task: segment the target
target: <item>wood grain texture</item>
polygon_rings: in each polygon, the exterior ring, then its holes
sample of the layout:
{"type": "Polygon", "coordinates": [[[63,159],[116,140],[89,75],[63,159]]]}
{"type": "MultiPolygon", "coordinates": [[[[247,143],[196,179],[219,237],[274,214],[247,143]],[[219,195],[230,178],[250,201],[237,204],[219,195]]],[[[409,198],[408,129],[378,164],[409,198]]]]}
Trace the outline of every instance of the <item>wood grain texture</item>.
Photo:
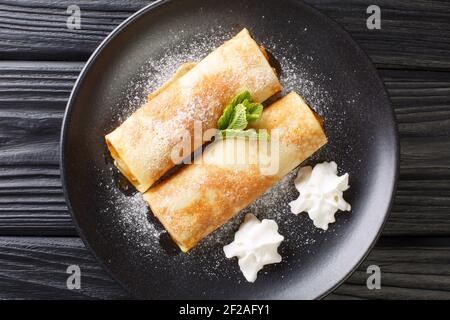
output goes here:
{"type": "Polygon", "coordinates": [[[109,277],[96,260],[84,246],[81,240],[77,238],[50,238],[22,237],[16,238],[12,237],[0,238],[0,288],[0,299],[56,299],[93,299],[106,299],[110,298],[121,299],[130,297],[116,282],[109,277]],[[70,265],[77,265],[81,272],[81,289],[68,290],[66,282],[69,275],[66,271],[70,265]]]}
{"type": "MultiPolygon", "coordinates": [[[[62,192],[58,166],[60,125],[69,94],[80,71],[85,61],[101,41],[120,23],[152,0],[0,0],[0,289],[0,299],[83,299],[87,298],[120,299],[131,297],[109,277],[79,239],[69,216],[62,192]],[[66,268],[74,263],[82,269],[82,290],[68,290],[66,286],[66,268]],[[81,8],[82,30],[67,29],[67,7],[73,3],[81,8]],[[38,60],[25,62],[13,60],[38,60]]],[[[389,92],[398,119],[401,142],[401,162],[400,179],[394,207],[383,234],[376,247],[353,276],[335,291],[328,299],[415,299],[419,298],[450,299],[450,137],[450,1],[424,0],[305,0],[335,20],[347,30],[376,64],[389,92]],[[366,29],[366,7],[372,4],[379,5],[382,11],[382,30],[366,29]],[[366,289],[367,265],[380,265],[382,272],[382,290],[366,289]]]]}
{"type": "MultiPolygon", "coordinates": [[[[450,1],[392,0],[380,0],[376,1],[364,0],[307,0],[307,2],[334,19],[348,31],[379,67],[392,68],[412,68],[450,70],[450,1]],[[382,11],[382,30],[368,30],[366,26],[367,7],[373,4],[379,5],[382,11]]],[[[43,0],[0,0],[0,59],[27,60],[86,60],[99,43],[122,21],[137,10],[152,2],[148,0],[79,0],[75,2],[70,0],[55,0],[50,2],[43,0]],[[76,4],[81,8],[82,30],[68,30],[66,23],[69,16],[66,12],[68,5],[76,4]]]]}
{"type": "Polygon", "coordinates": [[[395,110],[399,128],[401,149],[400,166],[400,177],[394,207],[384,233],[386,235],[449,235],[450,227],[450,73],[444,72],[430,72],[396,71],[385,70],[379,73],[385,83],[395,110]]]}
{"type": "MultiPolygon", "coordinates": [[[[57,297],[67,299],[93,298],[108,299],[120,299],[131,297],[103,270],[78,238],[44,237],[40,238],[30,237],[0,237],[0,299],[49,299],[57,297]],[[68,290],[66,284],[68,275],[66,271],[69,265],[79,265],[81,272],[81,290],[68,290]]],[[[383,245],[376,247],[363,264],[346,282],[326,299],[399,299],[413,299],[418,297],[429,298],[450,299],[450,271],[447,267],[450,263],[450,243],[448,238],[445,244],[430,246],[426,243],[422,244],[418,242],[403,246],[383,245]],[[381,269],[381,290],[367,290],[366,283],[368,275],[366,271],[368,265],[378,265],[381,269]]]]}
{"type": "Polygon", "coordinates": [[[0,2],[0,58],[18,60],[32,60],[36,59],[45,60],[86,60],[103,39],[118,25],[130,15],[153,1],[137,0],[129,0],[125,1],[117,0],[84,0],[80,1],[62,0],[55,1],[35,0],[9,0],[0,2]],[[81,30],[70,30],[67,26],[68,13],[66,8],[75,4],[81,9],[81,30]]]}
{"type": "Polygon", "coordinates": [[[327,299],[404,299],[408,300],[415,299],[450,299],[450,255],[449,238],[431,239],[405,238],[401,239],[390,239],[386,241],[381,240],[375,248],[358,269],[347,281],[331,294],[327,299]],[[368,290],[366,284],[368,276],[367,267],[373,265],[379,266],[381,271],[381,290],[368,290]]]}
{"type": "Polygon", "coordinates": [[[438,70],[449,70],[450,66],[449,52],[450,48],[450,1],[396,0],[379,0],[375,1],[367,0],[307,0],[307,2],[338,22],[343,28],[347,30],[356,41],[370,57],[377,67],[390,68],[438,70]],[[366,12],[368,5],[378,5],[381,10],[381,30],[367,30],[366,21],[369,16],[366,12]]]}
{"type": "MultiPolygon", "coordinates": [[[[59,178],[58,159],[59,153],[58,148],[61,120],[70,91],[83,64],[74,62],[0,62],[0,235],[76,235],[65,204],[59,178]]],[[[380,74],[384,80],[397,114],[401,139],[401,169],[397,195],[394,208],[384,233],[386,235],[450,235],[450,73],[417,71],[382,70],[380,74]]]]}
{"type": "Polygon", "coordinates": [[[0,62],[0,226],[1,234],[29,234],[33,235],[46,234],[76,234],[68,214],[61,188],[58,162],[59,138],[62,119],[69,94],[83,64],[79,63],[39,62],[0,62]]]}

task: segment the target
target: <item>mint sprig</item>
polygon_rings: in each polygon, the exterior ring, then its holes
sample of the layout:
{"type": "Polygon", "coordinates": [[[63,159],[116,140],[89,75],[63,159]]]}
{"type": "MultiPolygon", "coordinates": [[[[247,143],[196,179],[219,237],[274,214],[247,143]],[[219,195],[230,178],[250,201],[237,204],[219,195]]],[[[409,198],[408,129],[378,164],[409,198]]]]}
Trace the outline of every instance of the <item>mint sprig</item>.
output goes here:
{"type": "Polygon", "coordinates": [[[223,130],[229,129],[238,130],[243,130],[247,127],[248,123],[246,113],[246,108],[244,104],[239,104],[235,106],[235,107],[229,122],[227,128],[223,130]]]}
{"type": "Polygon", "coordinates": [[[253,102],[249,91],[245,90],[236,95],[231,102],[227,105],[218,121],[217,126],[223,137],[237,137],[235,136],[248,137],[262,139],[262,138],[267,139],[269,134],[260,135],[254,130],[246,130],[248,124],[255,121],[261,117],[263,109],[263,104],[253,102]]]}
{"type": "Polygon", "coordinates": [[[247,117],[247,121],[250,123],[255,121],[261,117],[263,111],[263,107],[262,104],[256,103],[248,103],[246,106],[246,111],[247,111],[246,115],[247,117]]]}
{"type": "Polygon", "coordinates": [[[249,91],[243,91],[235,96],[232,101],[228,104],[224,110],[222,115],[219,119],[217,124],[219,130],[223,130],[228,128],[234,113],[235,107],[240,104],[245,100],[251,100],[251,96],[249,91]]]}

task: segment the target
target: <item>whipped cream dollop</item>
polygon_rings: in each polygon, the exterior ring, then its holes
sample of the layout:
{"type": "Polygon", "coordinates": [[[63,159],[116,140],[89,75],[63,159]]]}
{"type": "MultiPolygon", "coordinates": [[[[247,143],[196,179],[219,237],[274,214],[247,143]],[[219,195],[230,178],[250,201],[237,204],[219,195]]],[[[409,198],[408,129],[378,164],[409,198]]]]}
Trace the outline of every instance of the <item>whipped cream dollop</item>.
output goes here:
{"type": "Polygon", "coordinates": [[[351,210],[350,204],[345,201],[343,197],[343,192],[349,188],[348,182],[349,178],[348,172],[341,176],[337,176],[337,164],[334,162],[324,162],[316,165],[313,169],[310,165],[300,168],[295,183],[296,188],[300,193],[299,198],[289,203],[292,213],[297,214],[301,212],[307,212],[311,220],[312,219],[315,226],[324,230],[328,230],[328,223],[335,223],[335,214],[338,210],[347,211],[351,210]]]}
{"type": "Polygon", "coordinates": [[[235,234],[234,241],[224,247],[223,249],[227,258],[237,257],[239,266],[243,274],[247,281],[252,282],[256,280],[258,272],[267,264],[280,263],[282,258],[277,251],[279,245],[285,238],[278,233],[278,225],[274,220],[266,219],[260,221],[252,214],[247,214],[244,221],[235,234]]]}

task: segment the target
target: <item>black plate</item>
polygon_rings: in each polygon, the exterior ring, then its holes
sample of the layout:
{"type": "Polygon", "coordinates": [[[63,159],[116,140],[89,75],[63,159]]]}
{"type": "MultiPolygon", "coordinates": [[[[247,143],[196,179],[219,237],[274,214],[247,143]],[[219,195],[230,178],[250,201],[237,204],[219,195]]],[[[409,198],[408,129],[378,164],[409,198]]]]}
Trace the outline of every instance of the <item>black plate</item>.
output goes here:
{"type": "Polygon", "coordinates": [[[218,1],[185,0],[157,3],[146,7],[121,24],[96,50],[81,73],[70,99],[63,124],[61,162],[63,183],[68,205],[81,236],[112,276],[138,298],[202,298],[247,299],[316,298],[324,296],[350,275],[370,250],[381,230],[392,202],[397,177],[398,145],[395,119],[385,89],[370,61],[350,37],[333,21],[299,1],[239,0],[218,1]],[[295,216],[289,212],[288,202],[298,196],[292,184],[295,171],[247,209],[261,218],[275,218],[286,241],[279,247],[284,262],[263,268],[254,284],[247,283],[240,272],[236,260],[226,260],[221,248],[231,240],[238,225],[242,220],[242,213],[187,254],[182,254],[170,243],[170,239],[150,213],[139,195],[125,185],[114,167],[105,146],[104,135],[120,124],[143,100],[146,94],[169,75],[184,60],[199,59],[246,26],[255,38],[267,48],[279,70],[286,92],[292,89],[303,95],[313,108],[324,117],[329,144],[309,162],[335,159],[341,172],[349,172],[351,188],[344,194],[353,207],[351,213],[338,213],[336,223],[326,232],[315,229],[306,214],[295,216]]]}

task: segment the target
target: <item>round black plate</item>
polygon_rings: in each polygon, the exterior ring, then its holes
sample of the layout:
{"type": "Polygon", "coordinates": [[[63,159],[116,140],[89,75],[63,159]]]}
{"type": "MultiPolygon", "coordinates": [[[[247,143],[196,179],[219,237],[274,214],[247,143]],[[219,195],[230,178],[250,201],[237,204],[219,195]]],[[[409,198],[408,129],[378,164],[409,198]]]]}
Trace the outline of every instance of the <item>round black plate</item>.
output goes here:
{"type": "Polygon", "coordinates": [[[282,299],[315,298],[324,296],[350,275],[369,251],[381,230],[391,204],[397,178],[398,150],[395,118],[383,85],[369,60],[350,37],[335,23],[309,6],[295,0],[232,0],[226,1],[185,0],[156,3],[143,9],[124,22],[100,45],[84,68],[71,95],[63,125],[61,158],[62,178],[68,205],[81,236],[112,276],[138,298],[282,299]],[[105,146],[104,135],[119,125],[145,98],[146,94],[167,78],[182,61],[198,60],[244,27],[248,28],[256,40],[267,48],[279,70],[285,91],[297,90],[324,119],[330,143],[309,162],[332,160],[337,161],[340,172],[349,172],[351,188],[344,195],[352,205],[352,213],[337,213],[337,221],[326,232],[315,229],[306,214],[294,215],[289,212],[288,202],[296,198],[297,194],[292,183],[295,171],[244,211],[254,213],[260,218],[274,218],[286,239],[279,248],[284,260],[280,263],[268,266],[261,271],[255,284],[246,283],[235,260],[226,260],[221,247],[229,242],[242,219],[241,213],[187,254],[180,253],[145,205],[140,195],[126,186],[112,163],[105,146]]]}

